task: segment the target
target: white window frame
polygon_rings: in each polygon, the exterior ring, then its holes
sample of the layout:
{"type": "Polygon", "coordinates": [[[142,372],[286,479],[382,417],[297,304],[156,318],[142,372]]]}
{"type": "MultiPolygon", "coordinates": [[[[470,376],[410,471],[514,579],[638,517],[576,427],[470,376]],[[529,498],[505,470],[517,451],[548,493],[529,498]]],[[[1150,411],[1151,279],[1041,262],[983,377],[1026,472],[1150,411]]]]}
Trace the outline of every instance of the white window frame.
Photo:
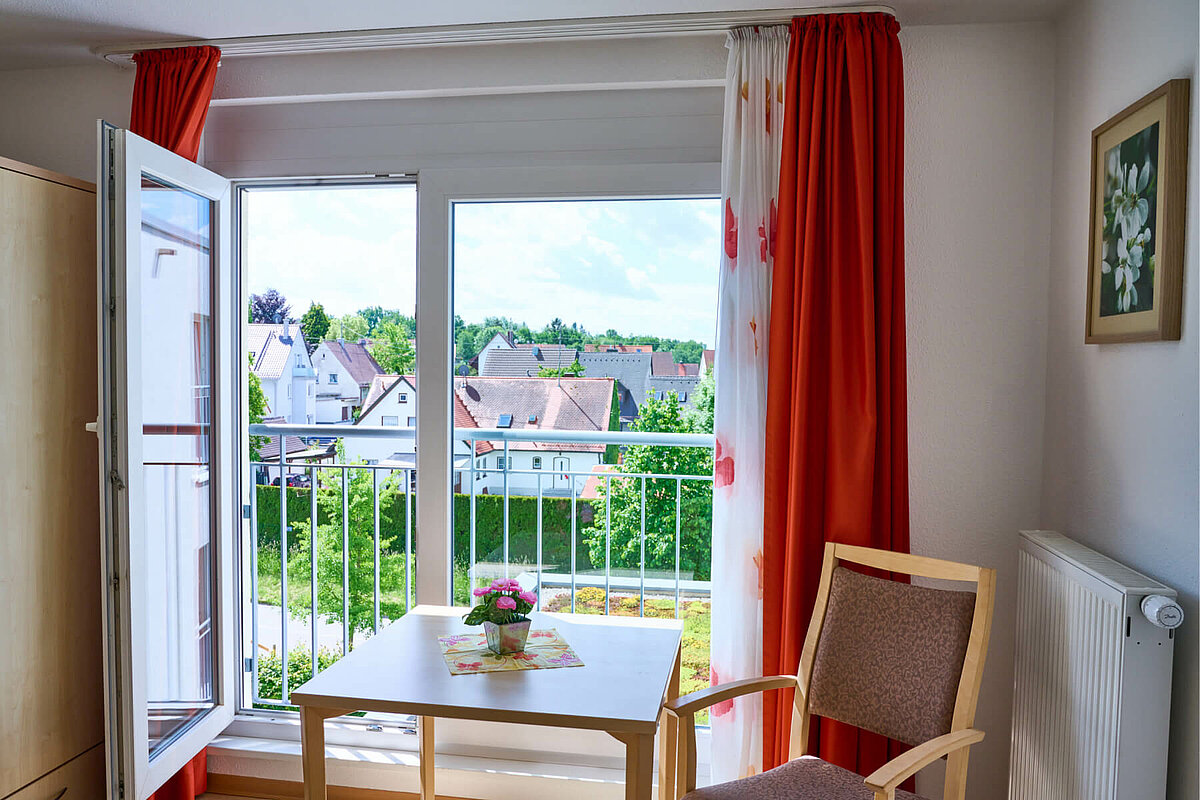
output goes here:
{"type": "Polygon", "coordinates": [[[335,372],[330,372],[328,375],[328,383],[332,385],[333,384],[338,384],[339,373],[335,372]]]}
{"type": "MultiPolygon", "coordinates": [[[[702,199],[720,196],[720,163],[637,165],[582,165],[524,168],[421,170],[417,178],[417,284],[416,379],[425,389],[416,396],[417,417],[424,421],[416,433],[417,488],[414,548],[421,554],[421,568],[416,571],[415,602],[444,605],[452,600],[452,539],[435,534],[453,526],[453,307],[452,220],[454,203],[476,201],[702,199]]],[[[551,751],[560,763],[588,763],[588,758],[622,758],[622,746],[606,736],[594,737],[587,731],[529,726],[506,726],[505,731],[518,731],[513,747],[531,750],[530,761],[544,760],[551,751]]],[[[299,732],[295,714],[243,708],[226,734],[298,741],[299,732]]],[[[366,723],[349,718],[326,723],[326,741],[332,745],[386,747],[398,731],[409,728],[404,723],[381,724],[382,730],[369,730],[366,723]]],[[[489,724],[447,720],[439,722],[438,745],[465,754],[489,755],[489,724]]],[[[236,188],[269,185],[301,186],[306,179],[256,179],[233,182],[236,188]]],[[[347,181],[307,179],[309,185],[347,181]]],[[[374,182],[403,182],[396,179],[378,179],[374,182]]],[[[487,461],[481,456],[478,464],[482,470],[487,461]]]]}
{"type": "Polygon", "coordinates": [[[388,426],[399,427],[399,417],[394,415],[382,415],[380,424],[383,426],[388,426]]]}

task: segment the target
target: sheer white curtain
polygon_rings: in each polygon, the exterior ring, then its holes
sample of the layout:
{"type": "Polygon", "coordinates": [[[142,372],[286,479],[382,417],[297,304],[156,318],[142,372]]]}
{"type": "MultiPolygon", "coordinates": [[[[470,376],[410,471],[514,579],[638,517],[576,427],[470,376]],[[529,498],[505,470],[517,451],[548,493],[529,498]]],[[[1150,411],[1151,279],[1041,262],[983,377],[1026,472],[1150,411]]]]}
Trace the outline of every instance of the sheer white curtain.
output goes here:
{"type": "MultiPolygon", "coordinates": [[[[774,259],[784,85],[790,32],[787,26],[738,28],[730,32],[725,98],[722,170],[724,237],[719,279],[715,417],[716,450],[713,525],[712,685],[762,675],[762,620],[763,474],[771,272],[774,259]]],[[[713,780],[718,783],[762,771],[762,702],[759,694],[715,705],[711,711],[713,780]]]]}

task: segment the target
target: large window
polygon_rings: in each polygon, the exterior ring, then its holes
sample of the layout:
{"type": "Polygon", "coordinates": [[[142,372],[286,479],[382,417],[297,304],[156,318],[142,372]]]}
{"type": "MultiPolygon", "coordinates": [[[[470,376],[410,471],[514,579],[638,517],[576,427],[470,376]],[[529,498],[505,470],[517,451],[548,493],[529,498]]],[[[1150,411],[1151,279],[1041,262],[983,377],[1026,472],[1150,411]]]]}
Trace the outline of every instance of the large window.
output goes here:
{"type": "Polygon", "coordinates": [[[468,413],[456,416],[455,513],[452,565],[455,602],[467,604],[470,589],[501,577],[515,577],[528,588],[539,588],[542,609],[582,613],[685,618],[684,691],[708,686],[711,540],[712,451],[695,440],[712,432],[713,375],[709,369],[715,326],[720,223],[719,200],[687,198],[480,202],[457,202],[453,207],[454,404],[468,413]],[[494,471],[480,471],[469,458],[471,451],[493,453],[494,471]],[[674,434],[667,444],[639,444],[636,433],[674,434]],[[622,442],[603,440],[610,433],[634,435],[622,442]],[[475,429],[497,429],[497,434],[475,434],[475,429]]]}

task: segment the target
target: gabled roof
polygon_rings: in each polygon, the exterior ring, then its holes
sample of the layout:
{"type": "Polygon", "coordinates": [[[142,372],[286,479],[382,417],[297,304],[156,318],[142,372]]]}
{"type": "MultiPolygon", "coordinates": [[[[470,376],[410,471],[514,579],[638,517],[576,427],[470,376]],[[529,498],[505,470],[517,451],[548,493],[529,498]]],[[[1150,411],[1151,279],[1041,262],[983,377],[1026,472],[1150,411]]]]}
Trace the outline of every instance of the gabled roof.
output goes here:
{"type": "Polygon", "coordinates": [[[579,358],[585,377],[610,377],[617,380],[621,393],[622,416],[629,418],[637,416],[639,404],[645,400],[647,383],[650,373],[651,353],[637,353],[585,352],[580,354],[579,358]]]}
{"type": "Polygon", "coordinates": [[[537,345],[520,345],[514,350],[497,349],[489,351],[483,363],[482,377],[513,377],[517,378],[536,377],[542,368],[562,369],[569,367],[578,359],[579,352],[575,347],[553,344],[539,344],[537,345]]]}
{"type": "Polygon", "coordinates": [[[713,369],[715,362],[715,350],[711,349],[704,349],[700,359],[700,370],[701,374],[706,371],[713,369]]]}
{"type": "Polygon", "coordinates": [[[247,327],[246,346],[248,351],[253,354],[251,369],[261,379],[273,380],[281,377],[287,368],[294,340],[304,341],[303,335],[298,324],[292,323],[286,325],[280,324],[249,323],[247,327]],[[284,335],[285,327],[288,335],[284,335]]]}
{"type": "Polygon", "coordinates": [[[390,394],[397,385],[406,385],[415,392],[416,385],[415,376],[387,375],[377,375],[372,378],[369,390],[363,403],[362,410],[354,424],[356,425],[368,416],[377,404],[390,394]]]}
{"type": "Polygon", "coordinates": [[[354,342],[347,342],[341,340],[322,342],[320,346],[327,348],[331,354],[342,366],[350,376],[354,382],[361,386],[369,385],[375,376],[385,374],[383,370],[370,353],[364,341],[354,342]]]}
{"type": "MultiPolygon", "coordinates": [[[[608,431],[614,381],[610,378],[530,378],[472,377],[455,379],[454,393],[478,428],[497,428],[500,415],[512,415],[511,429],[586,431],[608,431]]],[[[547,442],[510,442],[509,450],[536,450],[602,452],[606,446],[602,444],[555,443],[549,437],[547,442]]]]}

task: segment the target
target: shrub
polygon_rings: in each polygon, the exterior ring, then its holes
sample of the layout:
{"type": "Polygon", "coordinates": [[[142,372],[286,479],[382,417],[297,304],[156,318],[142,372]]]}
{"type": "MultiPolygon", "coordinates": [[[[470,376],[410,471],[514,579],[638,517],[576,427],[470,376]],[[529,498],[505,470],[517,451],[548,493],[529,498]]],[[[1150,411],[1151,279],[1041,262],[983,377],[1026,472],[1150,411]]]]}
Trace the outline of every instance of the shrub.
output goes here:
{"type": "MultiPolygon", "coordinates": [[[[281,698],[282,692],[282,660],[278,651],[274,650],[267,654],[260,654],[258,658],[258,679],[257,696],[264,699],[281,698]]],[[[294,690],[312,677],[312,662],[310,649],[301,645],[288,651],[288,671],[289,691],[294,690]]],[[[319,670],[324,670],[340,659],[341,655],[336,649],[323,647],[318,650],[317,659],[319,670]]],[[[263,704],[255,703],[254,708],[285,710],[295,710],[293,706],[263,704]]]]}

